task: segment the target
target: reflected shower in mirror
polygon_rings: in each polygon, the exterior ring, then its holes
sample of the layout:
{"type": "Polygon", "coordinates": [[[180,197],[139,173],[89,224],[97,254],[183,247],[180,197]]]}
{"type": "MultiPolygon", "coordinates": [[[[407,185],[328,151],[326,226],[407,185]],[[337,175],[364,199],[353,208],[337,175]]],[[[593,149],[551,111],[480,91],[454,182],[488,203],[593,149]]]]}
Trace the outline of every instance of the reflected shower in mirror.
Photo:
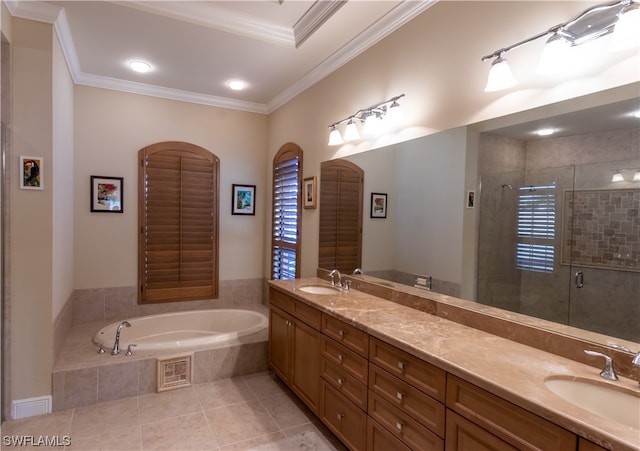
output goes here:
{"type": "Polygon", "coordinates": [[[640,180],[633,180],[640,167],[640,121],[629,114],[640,109],[639,98],[633,98],[568,114],[521,122],[501,118],[493,129],[484,124],[462,127],[344,158],[365,171],[363,197],[366,201],[372,192],[388,193],[388,217],[383,220],[370,219],[363,205],[362,268],[366,275],[414,286],[416,276],[424,276],[432,282],[434,291],[568,325],[609,336],[640,343],[640,303],[637,298],[640,288],[640,216],[640,180]],[[541,138],[530,131],[556,122],[559,133],[541,138]],[[469,208],[465,201],[469,190],[475,190],[475,207],[469,208]],[[611,181],[617,171],[623,176],[623,182],[611,181]],[[468,241],[469,230],[478,232],[468,241]],[[464,267],[469,264],[474,269],[470,272],[464,267]]]}

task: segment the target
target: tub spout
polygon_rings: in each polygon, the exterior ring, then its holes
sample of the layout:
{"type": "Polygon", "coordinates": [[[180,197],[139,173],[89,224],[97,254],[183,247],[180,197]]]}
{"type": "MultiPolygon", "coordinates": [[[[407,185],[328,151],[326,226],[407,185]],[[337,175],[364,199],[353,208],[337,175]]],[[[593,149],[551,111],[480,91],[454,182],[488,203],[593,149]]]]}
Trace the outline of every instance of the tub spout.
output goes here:
{"type": "Polygon", "coordinates": [[[131,324],[127,321],[122,321],[118,326],[116,333],[114,345],[111,354],[113,355],[117,355],[120,351],[119,346],[120,336],[121,330],[123,326],[130,327],[131,327],[131,324]]]}

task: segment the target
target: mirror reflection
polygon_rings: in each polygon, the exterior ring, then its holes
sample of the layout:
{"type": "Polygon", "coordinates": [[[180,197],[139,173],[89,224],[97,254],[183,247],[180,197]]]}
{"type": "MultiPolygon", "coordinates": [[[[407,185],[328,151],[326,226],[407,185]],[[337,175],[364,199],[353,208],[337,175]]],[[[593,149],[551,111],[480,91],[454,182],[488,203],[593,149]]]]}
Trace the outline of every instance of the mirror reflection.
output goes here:
{"type": "MultiPolygon", "coordinates": [[[[343,158],[364,170],[362,246],[362,269],[366,275],[409,285],[428,284],[433,291],[640,343],[640,213],[640,121],[631,114],[640,110],[639,100],[635,98],[544,120],[485,130],[477,136],[472,125],[343,158]],[[370,218],[368,200],[371,192],[388,194],[388,215],[385,219],[370,218]],[[539,138],[530,133],[539,125],[557,123],[558,134],[539,138]]],[[[322,223],[323,205],[321,201],[320,214],[322,223]]]]}

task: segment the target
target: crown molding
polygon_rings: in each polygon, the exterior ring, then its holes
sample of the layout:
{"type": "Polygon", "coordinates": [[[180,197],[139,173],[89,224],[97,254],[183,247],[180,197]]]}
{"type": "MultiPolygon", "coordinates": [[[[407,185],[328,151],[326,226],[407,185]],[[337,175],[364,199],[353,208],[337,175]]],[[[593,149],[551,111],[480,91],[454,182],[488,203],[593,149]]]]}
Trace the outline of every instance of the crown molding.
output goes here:
{"type": "Polygon", "coordinates": [[[56,6],[38,1],[11,0],[4,2],[12,16],[52,24],[57,20],[60,13],[63,9],[62,7],[56,6]]]}
{"type": "Polygon", "coordinates": [[[404,1],[351,41],[326,59],[291,86],[284,90],[271,100],[267,105],[269,113],[273,112],[305,90],[312,86],[350,61],[403,25],[436,3],[438,0],[416,1],[404,1]]]}
{"type": "Polygon", "coordinates": [[[328,1],[316,1],[294,25],[293,28],[293,32],[296,48],[298,47],[309,37],[328,19],[343,6],[348,2],[345,0],[332,0],[328,1]]]}

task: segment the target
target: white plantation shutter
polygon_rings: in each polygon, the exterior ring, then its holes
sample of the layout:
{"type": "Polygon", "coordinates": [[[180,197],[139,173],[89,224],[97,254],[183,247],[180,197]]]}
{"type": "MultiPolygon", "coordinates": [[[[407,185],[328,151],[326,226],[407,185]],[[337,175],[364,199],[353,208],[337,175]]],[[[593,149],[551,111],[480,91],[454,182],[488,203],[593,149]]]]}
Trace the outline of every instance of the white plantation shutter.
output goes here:
{"type": "Polygon", "coordinates": [[[299,271],[299,263],[300,248],[299,239],[301,204],[301,194],[302,152],[300,148],[294,144],[289,143],[280,150],[274,159],[273,178],[272,245],[272,266],[271,275],[272,279],[292,279],[296,277],[299,271]]]}
{"type": "Polygon", "coordinates": [[[529,186],[520,188],[518,208],[518,240],[516,254],[517,268],[537,272],[553,272],[554,266],[554,249],[556,214],[555,184],[542,186],[529,186]]]}

